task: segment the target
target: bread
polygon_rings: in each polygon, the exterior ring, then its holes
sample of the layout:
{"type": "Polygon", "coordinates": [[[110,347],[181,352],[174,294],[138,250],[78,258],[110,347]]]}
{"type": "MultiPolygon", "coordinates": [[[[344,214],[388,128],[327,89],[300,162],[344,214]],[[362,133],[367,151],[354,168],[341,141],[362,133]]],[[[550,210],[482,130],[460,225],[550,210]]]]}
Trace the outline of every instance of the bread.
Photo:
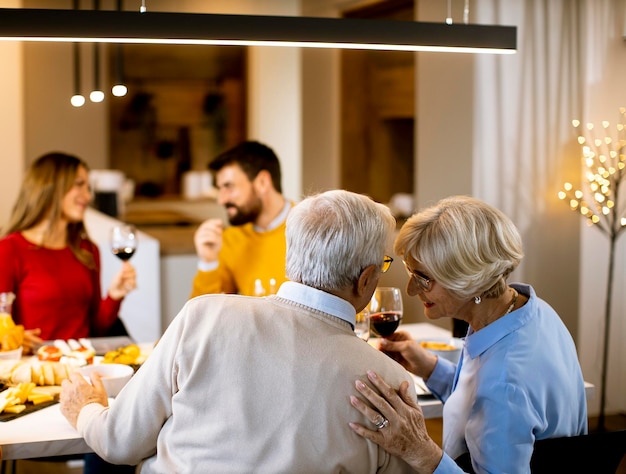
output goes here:
{"type": "Polygon", "coordinates": [[[31,382],[39,386],[52,385],[60,385],[63,380],[67,379],[70,369],[64,364],[59,362],[37,361],[30,362],[22,361],[0,361],[0,379],[11,385],[31,382]]]}
{"type": "Polygon", "coordinates": [[[55,385],[55,374],[51,364],[47,363],[43,363],[45,364],[41,364],[43,377],[44,377],[44,385],[55,385]]]}
{"type": "Polygon", "coordinates": [[[45,382],[43,375],[43,373],[39,364],[31,364],[31,381],[37,385],[43,385],[45,382]]]}
{"type": "Polygon", "coordinates": [[[68,378],[70,371],[66,364],[58,363],[51,363],[54,375],[54,385],[60,385],[62,381],[68,378]]]}
{"type": "Polygon", "coordinates": [[[7,382],[11,379],[12,372],[16,366],[20,364],[20,360],[0,360],[0,380],[7,382]]]}
{"type": "MultiPolygon", "coordinates": [[[[32,381],[32,371],[31,364],[26,362],[22,362],[14,368],[12,373],[10,382],[15,384],[24,383],[28,383],[32,381]]],[[[34,383],[39,384],[35,380],[34,383]]]]}

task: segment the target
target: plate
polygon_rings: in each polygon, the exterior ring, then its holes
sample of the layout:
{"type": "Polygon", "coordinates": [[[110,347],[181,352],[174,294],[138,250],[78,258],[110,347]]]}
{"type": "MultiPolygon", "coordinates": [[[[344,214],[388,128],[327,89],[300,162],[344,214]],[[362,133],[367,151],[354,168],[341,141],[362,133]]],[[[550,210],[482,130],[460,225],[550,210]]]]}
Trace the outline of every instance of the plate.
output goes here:
{"type": "Polygon", "coordinates": [[[413,374],[411,374],[413,378],[416,390],[418,397],[421,396],[428,396],[432,395],[432,394],[421,377],[419,377],[413,374]]]}
{"type": "Polygon", "coordinates": [[[135,342],[130,338],[126,336],[117,336],[115,337],[89,338],[89,340],[93,346],[96,352],[96,355],[103,355],[110,351],[132,344],[135,342]]]}

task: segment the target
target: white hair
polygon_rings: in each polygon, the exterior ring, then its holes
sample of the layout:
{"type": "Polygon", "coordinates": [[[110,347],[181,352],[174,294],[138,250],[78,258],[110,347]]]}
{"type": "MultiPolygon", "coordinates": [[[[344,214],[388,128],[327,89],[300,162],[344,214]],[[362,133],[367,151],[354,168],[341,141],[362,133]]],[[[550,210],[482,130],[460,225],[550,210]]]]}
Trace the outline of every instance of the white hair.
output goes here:
{"type": "Polygon", "coordinates": [[[363,195],[341,190],[333,190],[308,197],[298,204],[290,211],[286,225],[286,274],[289,279],[322,290],[344,289],[356,282],[364,269],[371,264],[382,266],[386,247],[391,241],[395,227],[395,219],[388,208],[363,195]]]}

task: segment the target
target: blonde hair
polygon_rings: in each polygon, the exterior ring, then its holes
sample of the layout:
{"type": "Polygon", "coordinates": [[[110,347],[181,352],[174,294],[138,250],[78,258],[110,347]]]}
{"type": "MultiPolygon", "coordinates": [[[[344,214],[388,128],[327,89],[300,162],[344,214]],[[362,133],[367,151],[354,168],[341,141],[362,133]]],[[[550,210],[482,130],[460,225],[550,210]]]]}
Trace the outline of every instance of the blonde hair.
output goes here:
{"type": "MultiPolygon", "coordinates": [[[[42,155],[28,168],[17,199],[14,205],[7,226],[2,229],[2,236],[27,230],[37,225],[45,219],[50,219],[46,235],[52,232],[53,227],[62,217],[62,200],[74,184],[79,167],[88,168],[87,164],[77,157],[57,152],[42,155]]],[[[89,239],[84,223],[82,221],[69,223],[67,231],[67,244],[79,261],[91,269],[95,269],[95,262],[93,254],[81,247],[81,242],[89,239]]]]}
{"type": "Polygon", "coordinates": [[[428,273],[438,284],[464,298],[480,295],[487,298],[500,296],[506,289],[508,275],[516,268],[523,257],[521,237],[513,222],[501,211],[477,199],[465,196],[453,196],[441,200],[434,206],[425,209],[409,218],[400,231],[394,245],[394,251],[406,260],[409,256],[426,269],[428,273]]]}

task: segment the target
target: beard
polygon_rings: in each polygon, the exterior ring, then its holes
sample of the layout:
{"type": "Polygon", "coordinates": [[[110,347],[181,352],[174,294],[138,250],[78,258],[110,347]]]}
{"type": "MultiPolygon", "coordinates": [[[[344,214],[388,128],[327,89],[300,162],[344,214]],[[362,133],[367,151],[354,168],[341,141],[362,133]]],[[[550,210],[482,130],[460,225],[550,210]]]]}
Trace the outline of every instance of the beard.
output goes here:
{"type": "Polygon", "coordinates": [[[229,223],[234,226],[240,226],[251,222],[254,223],[260,214],[262,209],[262,204],[260,199],[255,194],[244,206],[238,206],[232,203],[225,203],[225,209],[235,209],[236,211],[234,215],[228,217],[229,223]]]}

